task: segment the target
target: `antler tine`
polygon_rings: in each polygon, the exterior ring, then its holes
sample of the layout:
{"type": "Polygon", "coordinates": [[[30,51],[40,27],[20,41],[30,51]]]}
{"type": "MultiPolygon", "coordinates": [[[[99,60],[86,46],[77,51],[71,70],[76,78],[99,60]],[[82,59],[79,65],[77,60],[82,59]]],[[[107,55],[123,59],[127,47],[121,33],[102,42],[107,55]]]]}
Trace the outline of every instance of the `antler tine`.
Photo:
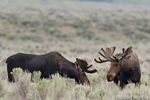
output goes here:
{"type": "Polygon", "coordinates": [[[108,57],[113,61],[118,60],[114,55],[112,59],[112,57],[108,57]]]}
{"type": "Polygon", "coordinates": [[[99,56],[99,60],[102,62],[106,62],[110,60],[106,59],[108,60],[102,60],[99,56]]]}
{"type": "MultiPolygon", "coordinates": [[[[100,52],[97,52],[106,59],[109,59],[107,57],[100,52]]],[[[103,52],[107,53],[104,51],[103,51],[103,52]]]]}
{"type": "Polygon", "coordinates": [[[98,53],[101,55],[105,58],[111,60],[109,59],[114,60],[114,59],[109,58],[114,55],[113,54],[116,48],[115,46],[111,46],[113,47],[108,47],[107,46],[106,51],[102,48],[100,49],[103,51],[105,55],[101,54],[103,53],[98,53]]]}
{"type": "Polygon", "coordinates": [[[115,56],[113,56],[113,57],[115,61],[119,61],[119,59],[115,56]]]}
{"type": "Polygon", "coordinates": [[[108,60],[102,60],[99,56],[99,62],[96,58],[95,60],[94,58],[95,62],[100,63],[106,62],[111,60],[106,59],[108,60]]]}
{"type": "Polygon", "coordinates": [[[106,56],[106,51],[102,48],[101,49],[106,56]]]}
{"type": "Polygon", "coordinates": [[[122,59],[127,56],[130,52],[132,48],[132,46],[131,46],[127,48],[125,52],[125,49],[123,47],[123,54],[121,58],[122,59]]]}
{"type": "Polygon", "coordinates": [[[124,54],[125,53],[125,49],[123,48],[122,47],[123,53],[124,54]]]}
{"type": "Polygon", "coordinates": [[[112,48],[111,46],[111,54],[113,54],[116,48],[114,45],[112,48]]]}
{"type": "Polygon", "coordinates": [[[129,54],[132,48],[132,46],[130,46],[130,48],[129,46],[125,52],[128,54],[129,54]]]}
{"type": "Polygon", "coordinates": [[[87,70],[91,67],[92,67],[92,63],[91,65],[87,66],[86,72],[89,73],[94,73],[98,71],[95,69],[91,70],[87,70]]]}
{"type": "Polygon", "coordinates": [[[87,69],[91,67],[92,67],[92,63],[91,65],[87,66],[87,69]]]}

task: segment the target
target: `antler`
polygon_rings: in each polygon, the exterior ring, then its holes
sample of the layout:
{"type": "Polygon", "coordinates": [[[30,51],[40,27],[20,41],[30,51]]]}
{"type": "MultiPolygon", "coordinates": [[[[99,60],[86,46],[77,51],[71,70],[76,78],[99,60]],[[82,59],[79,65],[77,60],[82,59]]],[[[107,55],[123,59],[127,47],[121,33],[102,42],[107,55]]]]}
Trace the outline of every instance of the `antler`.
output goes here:
{"type": "Polygon", "coordinates": [[[93,66],[91,65],[90,65],[86,67],[81,66],[79,67],[83,70],[82,71],[89,73],[94,73],[98,71],[95,69],[91,70],[87,70],[91,67],[93,66]]]}
{"type": "Polygon", "coordinates": [[[102,60],[99,56],[99,61],[95,59],[94,58],[95,62],[99,63],[108,62],[106,61],[111,61],[116,60],[110,56],[114,55],[113,54],[116,48],[115,46],[108,48],[107,46],[106,51],[102,48],[101,49],[105,55],[104,56],[101,52],[97,52],[107,60],[102,60]]]}
{"type": "Polygon", "coordinates": [[[131,46],[127,48],[125,52],[125,49],[124,48],[122,49],[123,51],[122,57],[119,59],[121,60],[127,56],[130,52],[132,48],[132,46],[131,46]]]}
{"type": "Polygon", "coordinates": [[[111,60],[106,59],[108,60],[102,60],[99,56],[99,62],[96,58],[95,60],[94,58],[95,62],[100,63],[106,62],[111,60]]]}
{"type": "Polygon", "coordinates": [[[93,66],[91,65],[87,66],[87,68],[85,70],[85,72],[90,73],[94,73],[98,71],[95,69],[91,70],[87,70],[91,67],[93,66]]]}
{"type": "Polygon", "coordinates": [[[108,48],[107,46],[106,51],[103,48],[100,49],[103,51],[104,54],[101,53],[101,52],[98,52],[101,56],[103,56],[106,60],[103,60],[99,57],[99,61],[95,59],[94,58],[95,62],[97,62],[97,63],[103,63],[103,62],[111,61],[112,62],[112,61],[118,61],[121,60],[126,57],[130,52],[132,48],[132,46],[129,47],[126,50],[124,48],[122,48],[123,54],[122,54],[121,58],[117,58],[118,57],[113,55],[114,51],[115,51],[116,47],[113,46],[113,47],[108,48]],[[105,55],[104,55],[105,54],[105,55]]]}
{"type": "Polygon", "coordinates": [[[87,70],[91,67],[93,66],[91,65],[88,66],[88,63],[84,60],[83,60],[76,58],[76,60],[75,64],[79,66],[82,70],[84,72],[90,73],[94,73],[98,71],[96,69],[92,70],[87,70]]]}

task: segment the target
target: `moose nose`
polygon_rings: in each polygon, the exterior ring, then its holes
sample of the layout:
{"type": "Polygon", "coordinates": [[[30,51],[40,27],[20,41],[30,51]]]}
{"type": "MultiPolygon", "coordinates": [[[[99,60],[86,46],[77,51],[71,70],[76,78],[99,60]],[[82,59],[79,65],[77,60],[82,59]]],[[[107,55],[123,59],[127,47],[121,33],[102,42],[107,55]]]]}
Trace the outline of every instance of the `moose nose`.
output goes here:
{"type": "Polygon", "coordinates": [[[113,76],[111,75],[107,75],[107,81],[109,82],[113,81],[113,76]]]}

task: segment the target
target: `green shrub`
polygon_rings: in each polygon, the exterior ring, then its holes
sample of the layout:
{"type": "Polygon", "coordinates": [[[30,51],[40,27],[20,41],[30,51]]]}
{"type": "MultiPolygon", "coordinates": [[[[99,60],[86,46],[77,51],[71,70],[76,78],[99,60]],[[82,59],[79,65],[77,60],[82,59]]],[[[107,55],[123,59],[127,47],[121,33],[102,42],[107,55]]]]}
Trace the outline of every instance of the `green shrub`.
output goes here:
{"type": "Polygon", "coordinates": [[[0,99],[4,94],[4,83],[3,85],[1,78],[0,80],[0,99]]]}
{"type": "Polygon", "coordinates": [[[7,13],[7,20],[10,24],[14,24],[17,25],[20,19],[17,15],[13,13],[9,13],[8,15],[7,13]]]}
{"type": "MultiPolygon", "coordinates": [[[[147,87],[146,87],[143,85],[142,85],[139,87],[135,87],[134,84],[130,84],[129,83],[128,88],[130,90],[126,91],[127,92],[123,95],[132,96],[142,96],[147,97],[148,95],[148,91],[147,87]]],[[[133,100],[134,100],[134,99],[133,98],[133,100]]]]}
{"type": "Polygon", "coordinates": [[[87,97],[92,90],[89,88],[91,87],[79,85],[76,85],[75,90],[75,97],[78,98],[82,95],[85,95],[86,99],[87,97]]]}
{"type": "Polygon", "coordinates": [[[36,86],[38,93],[39,91],[40,96],[42,100],[45,100],[48,93],[48,90],[51,84],[50,80],[44,79],[43,79],[37,83],[37,88],[36,86]]]}
{"type": "Polygon", "coordinates": [[[32,81],[36,83],[38,83],[38,81],[40,81],[41,72],[39,71],[35,71],[34,73],[33,71],[32,81]]]}
{"type": "Polygon", "coordinates": [[[23,74],[23,70],[20,68],[14,68],[12,74],[14,78],[15,81],[18,81],[19,80],[19,76],[23,74]]]}
{"type": "Polygon", "coordinates": [[[37,89],[40,93],[41,92],[47,91],[48,88],[51,84],[50,80],[44,79],[43,79],[37,83],[37,89]]]}
{"type": "Polygon", "coordinates": [[[97,89],[95,90],[90,92],[88,96],[89,100],[95,100],[99,99],[102,100],[104,95],[106,94],[106,91],[102,89],[97,89]]]}
{"type": "Polygon", "coordinates": [[[80,97],[83,97],[87,100],[95,100],[100,99],[101,100],[106,93],[106,91],[102,89],[97,89],[99,88],[94,89],[94,90],[88,86],[78,85],[76,85],[75,90],[75,97],[77,100],[82,98],[80,97]]]}
{"type": "Polygon", "coordinates": [[[131,38],[132,38],[133,35],[135,35],[135,30],[129,27],[127,27],[123,29],[123,34],[128,37],[131,38]]]}

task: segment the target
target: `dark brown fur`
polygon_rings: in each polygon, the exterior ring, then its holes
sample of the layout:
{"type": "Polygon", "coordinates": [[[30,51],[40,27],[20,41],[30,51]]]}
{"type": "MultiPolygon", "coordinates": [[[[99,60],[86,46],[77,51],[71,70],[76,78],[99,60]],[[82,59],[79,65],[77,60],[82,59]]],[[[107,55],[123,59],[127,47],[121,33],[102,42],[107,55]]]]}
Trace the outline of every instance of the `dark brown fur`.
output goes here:
{"type": "MultiPolygon", "coordinates": [[[[110,67],[109,71],[108,71],[107,75],[108,81],[110,76],[110,75],[114,75],[111,73],[115,73],[114,80],[113,78],[114,83],[118,84],[118,81],[120,81],[120,87],[123,89],[126,85],[127,84],[130,82],[135,83],[136,85],[140,84],[141,71],[140,68],[139,61],[137,56],[134,52],[130,51],[132,52],[127,56],[130,56],[130,58],[126,58],[124,59],[119,62],[111,62],[111,66],[112,65],[115,63],[117,63],[119,67],[120,67],[118,71],[117,70],[113,71],[114,68],[115,70],[116,65],[110,67]]],[[[118,54],[115,56],[121,57],[122,54],[118,54]]]]}
{"type": "MultiPolygon", "coordinates": [[[[23,69],[24,71],[27,70],[32,73],[35,71],[40,71],[41,73],[41,78],[48,78],[52,76],[50,75],[57,73],[57,72],[62,76],[64,77],[64,74],[66,77],[73,78],[74,78],[77,83],[80,84],[80,83],[83,84],[87,83],[89,85],[90,83],[85,73],[85,72],[79,67],[83,65],[78,64],[78,66],[75,65],[75,63],[73,63],[64,58],[62,55],[56,52],[52,52],[42,55],[26,54],[22,53],[18,53],[9,57],[8,57],[6,61],[7,65],[8,78],[10,82],[14,81],[13,76],[11,74],[13,68],[17,68],[19,67],[23,69]]],[[[85,62],[87,63],[86,60],[85,62]]],[[[76,62],[78,62],[77,60],[76,62]]]]}
{"type": "MultiPolygon", "coordinates": [[[[136,83],[134,84],[138,85],[140,84],[141,72],[138,58],[136,54],[132,51],[131,50],[132,47],[130,47],[126,50],[127,54],[124,58],[120,59],[123,55],[123,53],[120,53],[116,55],[115,55],[114,59],[115,57],[118,59],[114,60],[112,60],[108,59],[111,61],[111,66],[107,73],[107,79],[109,82],[114,81],[114,82],[117,86],[119,81],[120,81],[120,86],[122,90],[127,84],[131,82],[132,83],[136,83]]],[[[98,63],[101,63],[105,61],[100,60],[101,62],[98,61],[98,63]]],[[[97,63],[97,60],[96,61],[97,63]]]]}

